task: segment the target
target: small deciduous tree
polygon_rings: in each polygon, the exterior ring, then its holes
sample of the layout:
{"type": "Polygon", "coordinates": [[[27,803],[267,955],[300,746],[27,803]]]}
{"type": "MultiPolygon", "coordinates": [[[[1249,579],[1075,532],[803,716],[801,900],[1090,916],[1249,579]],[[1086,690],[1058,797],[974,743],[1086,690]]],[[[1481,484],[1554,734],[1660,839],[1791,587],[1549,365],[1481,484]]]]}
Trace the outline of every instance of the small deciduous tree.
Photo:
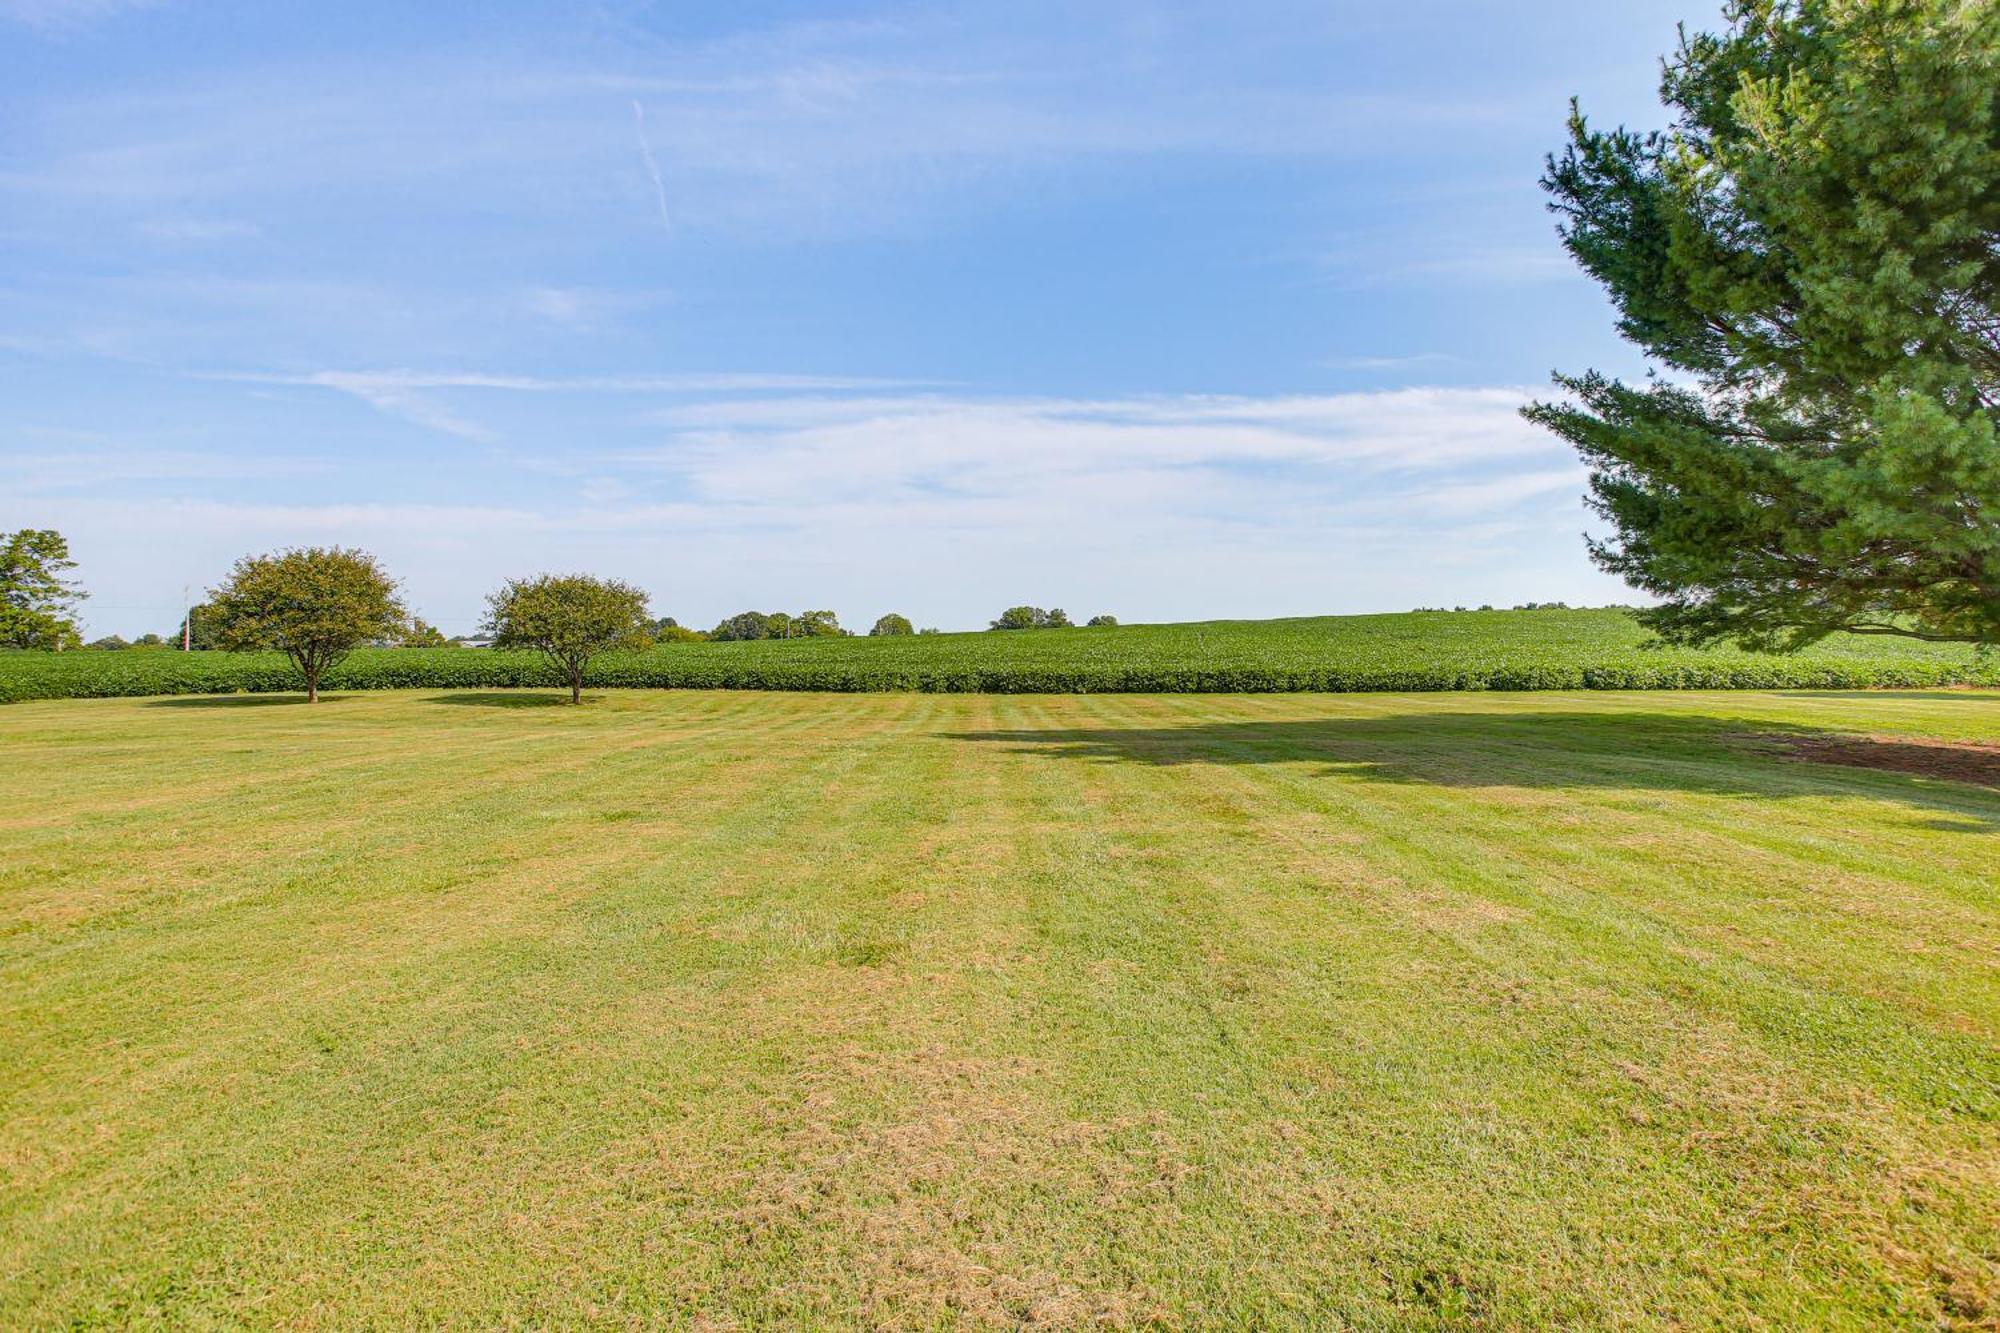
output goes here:
{"type": "Polygon", "coordinates": [[[1086,623],[1086,627],[1115,627],[1120,623],[1115,616],[1107,614],[1100,614],[1090,618],[1086,623]]]}
{"type": "Polygon", "coordinates": [[[915,633],[911,620],[899,613],[890,613],[879,617],[869,632],[870,637],[907,636],[915,633]]]}
{"type": "Polygon", "coordinates": [[[400,632],[408,615],[398,597],[394,580],[365,552],[341,547],[292,549],[238,560],[225,584],[209,591],[209,619],[217,647],[232,651],[277,651],[285,654],[304,678],[309,702],[317,702],[321,679],[356,647],[372,640],[392,638],[400,632]]]}
{"type": "Polygon", "coordinates": [[[82,641],[74,610],[84,596],[74,581],[65,576],[75,567],[65,538],[53,529],[21,529],[0,539],[0,646],[57,651],[77,645],[82,641]]]}
{"type": "Polygon", "coordinates": [[[571,691],[572,705],[580,702],[583,673],[592,658],[611,650],[643,648],[649,644],[651,624],[644,591],[631,584],[583,575],[546,575],[533,579],[511,581],[489,598],[488,631],[493,634],[495,647],[535,649],[563,670],[571,691]]]}

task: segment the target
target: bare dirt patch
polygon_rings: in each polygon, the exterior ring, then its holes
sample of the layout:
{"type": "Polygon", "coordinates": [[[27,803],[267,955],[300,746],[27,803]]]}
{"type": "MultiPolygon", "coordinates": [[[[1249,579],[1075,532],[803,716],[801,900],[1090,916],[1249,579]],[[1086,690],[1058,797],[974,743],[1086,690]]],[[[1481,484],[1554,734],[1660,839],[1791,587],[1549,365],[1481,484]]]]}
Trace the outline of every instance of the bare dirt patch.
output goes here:
{"type": "Polygon", "coordinates": [[[1876,735],[1872,736],[1785,736],[1768,738],[1787,756],[1802,761],[1892,771],[2000,789],[2000,742],[1959,742],[1876,735]]]}

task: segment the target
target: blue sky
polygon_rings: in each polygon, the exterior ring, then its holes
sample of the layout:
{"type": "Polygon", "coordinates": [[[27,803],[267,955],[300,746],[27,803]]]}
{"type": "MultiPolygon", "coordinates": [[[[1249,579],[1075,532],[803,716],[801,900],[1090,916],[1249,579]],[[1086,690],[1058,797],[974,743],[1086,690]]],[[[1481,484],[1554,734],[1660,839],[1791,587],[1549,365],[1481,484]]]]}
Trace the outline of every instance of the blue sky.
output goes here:
{"type": "Polygon", "coordinates": [[[1566,262],[1535,181],[1573,93],[1598,120],[1656,125],[1657,63],[1680,21],[1712,26],[1715,7],[1650,2],[1160,3],[314,4],[207,0],[0,0],[0,527],[57,526],[73,540],[91,633],[170,629],[185,585],[213,584],[241,553],[332,541],[374,550],[403,581],[412,607],[450,632],[474,628],[484,593],[507,576],[572,569],[627,577],[650,590],[656,611],[702,626],[740,608],[830,607],[860,629],[885,610],[964,629],[1021,600],[1138,621],[1326,613],[1534,599],[1631,600],[1584,558],[1581,474],[1571,453],[1514,415],[1555,368],[1639,371],[1595,289],[1566,262]]]}

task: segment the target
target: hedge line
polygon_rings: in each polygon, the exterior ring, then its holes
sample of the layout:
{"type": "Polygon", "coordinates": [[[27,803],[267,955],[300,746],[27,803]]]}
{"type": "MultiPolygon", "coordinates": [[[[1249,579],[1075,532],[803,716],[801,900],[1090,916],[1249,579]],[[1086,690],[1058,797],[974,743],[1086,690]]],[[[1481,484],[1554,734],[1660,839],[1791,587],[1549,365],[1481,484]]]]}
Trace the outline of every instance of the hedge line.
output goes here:
{"type": "MultiPolygon", "coordinates": [[[[1680,661],[1549,664],[1498,663],[1483,668],[1417,663],[1389,666],[1132,665],[1007,663],[983,666],[744,661],[710,653],[700,645],[603,659],[586,676],[591,687],[968,693],[1271,692],[1627,690],[1932,687],[1959,684],[2000,684],[2000,663],[1852,662],[1789,658],[1733,658],[1705,664],[1680,661]]],[[[297,691],[301,682],[282,660],[271,655],[124,653],[10,654],[0,662],[0,702],[52,698],[297,691]]],[[[556,687],[563,682],[539,656],[483,650],[385,650],[357,653],[328,677],[325,688],[336,690],[556,687]]]]}

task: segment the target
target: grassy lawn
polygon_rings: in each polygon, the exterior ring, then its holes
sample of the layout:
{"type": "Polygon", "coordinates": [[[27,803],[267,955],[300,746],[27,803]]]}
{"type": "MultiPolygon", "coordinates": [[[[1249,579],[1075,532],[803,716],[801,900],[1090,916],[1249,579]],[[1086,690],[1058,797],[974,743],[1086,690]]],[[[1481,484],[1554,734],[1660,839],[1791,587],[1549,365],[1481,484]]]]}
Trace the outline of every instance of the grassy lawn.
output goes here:
{"type": "Polygon", "coordinates": [[[2000,695],[1963,693],[1122,696],[793,695],[616,691],[571,710],[536,695],[382,691],[305,707],[273,696],[21,703],[0,709],[0,1324],[863,1324],[1658,1325],[1988,1324],[2000,1311],[2000,787],[1975,765],[1962,781],[1818,761],[1930,755],[1926,740],[2000,741],[2000,695]]]}

